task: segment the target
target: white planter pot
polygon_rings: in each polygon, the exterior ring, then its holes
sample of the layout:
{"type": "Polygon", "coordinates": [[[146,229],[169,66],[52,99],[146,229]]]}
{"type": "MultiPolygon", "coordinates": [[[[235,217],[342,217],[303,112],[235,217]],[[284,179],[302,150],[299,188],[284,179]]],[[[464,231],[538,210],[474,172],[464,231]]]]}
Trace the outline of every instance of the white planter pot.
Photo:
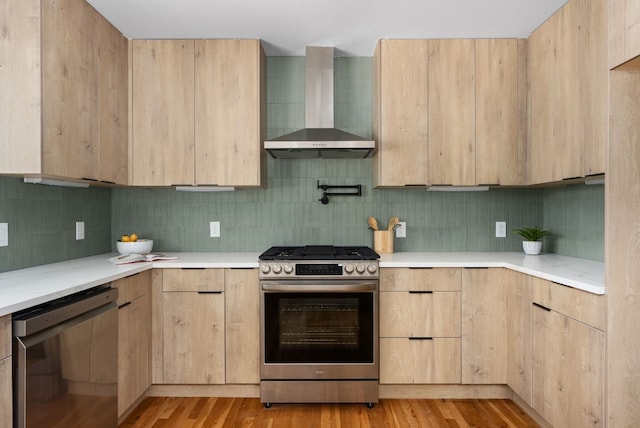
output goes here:
{"type": "Polygon", "coordinates": [[[530,255],[536,255],[540,254],[542,246],[542,242],[540,241],[522,241],[524,253],[530,255]]]}

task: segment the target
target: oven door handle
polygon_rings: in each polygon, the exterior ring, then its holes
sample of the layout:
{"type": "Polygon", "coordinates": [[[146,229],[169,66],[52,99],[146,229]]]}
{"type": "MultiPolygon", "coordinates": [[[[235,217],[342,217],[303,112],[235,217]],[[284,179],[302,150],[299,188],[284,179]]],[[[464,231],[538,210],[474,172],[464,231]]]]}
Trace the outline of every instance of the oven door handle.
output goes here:
{"type": "Polygon", "coordinates": [[[336,282],[336,284],[332,284],[325,282],[292,283],[272,282],[263,282],[261,285],[261,290],[269,292],[372,292],[377,291],[378,287],[377,282],[355,282],[351,283],[347,282],[336,282]]]}

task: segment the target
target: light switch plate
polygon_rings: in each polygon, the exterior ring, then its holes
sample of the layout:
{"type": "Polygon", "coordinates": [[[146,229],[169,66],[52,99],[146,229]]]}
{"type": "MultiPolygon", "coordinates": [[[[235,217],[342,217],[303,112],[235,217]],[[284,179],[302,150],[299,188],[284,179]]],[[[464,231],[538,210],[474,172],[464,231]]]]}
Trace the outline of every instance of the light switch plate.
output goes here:
{"type": "Polygon", "coordinates": [[[498,238],[505,238],[506,236],[506,222],[504,221],[497,221],[496,223],[495,236],[498,238]]]}
{"type": "Polygon", "coordinates": [[[76,240],[84,240],[85,238],[85,226],[84,222],[76,222],[76,240]]]}
{"type": "Polygon", "coordinates": [[[8,223],[0,223],[0,247],[4,247],[8,246],[8,223]]]}
{"type": "Polygon", "coordinates": [[[406,222],[399,222],[398,225],[395,230],[395,234],[397,238],[405,238],[406,236],[406,222]]]}
{"type": "Polygon", "coordinates": [[[210,236],[211,238],[220,237],[220,222],[218,221],[213,221],[211,222],[210,223],[210,236]]]}

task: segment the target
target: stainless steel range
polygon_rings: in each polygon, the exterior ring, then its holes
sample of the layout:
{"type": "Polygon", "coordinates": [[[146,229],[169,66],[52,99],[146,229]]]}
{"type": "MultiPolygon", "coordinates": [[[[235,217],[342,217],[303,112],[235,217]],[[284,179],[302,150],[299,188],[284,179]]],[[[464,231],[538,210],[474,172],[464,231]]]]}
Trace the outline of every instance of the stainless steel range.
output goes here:
{"type": "Polygon", "coordinates": [[[378,286],[379,280],[378,263],[379,255],[367,247],[306,246],[302,247],[273,247],[260,255],[261,319],[261,401],[268,408],[272,403],[337,402],[362,402],[371,406],[378,401],[379,364],[378,359],[378,286]]]}

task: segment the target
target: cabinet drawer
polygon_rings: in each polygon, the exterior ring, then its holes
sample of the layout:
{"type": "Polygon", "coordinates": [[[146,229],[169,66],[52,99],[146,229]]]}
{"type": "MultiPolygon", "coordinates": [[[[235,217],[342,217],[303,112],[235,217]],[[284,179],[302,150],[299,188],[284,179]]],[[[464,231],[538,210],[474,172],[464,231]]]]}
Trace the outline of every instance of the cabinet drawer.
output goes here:
{"type": "Polygon", "coordinates": [[[451,292],[380,292],[380,337],[460,337],[461,333],[460,323],[461,317],[461,292],[455,291],[451,292]]]}
{"type": "Polygon", "coordinates": [[[118,289],[118,305],[121,305],[125,303],[130,302],[142,296],[150,293],[151,275],[151,271],[146,271],[141,273],[117,280],[112,282],[111,286],[118,289]]]}
{"type": "Polygon", "coordinates": [[[384,268],[380,270],[380,291],[457,291],[461,290],[461,269],[457,268],[436,268],[432,269],[408,268],[384,268]]]}
{"type": "Polygon", "coordinates": [[[12,326],[11,325],[11,315],[7,315],[0,318],[0,359],[4,358],[11,355],[12,326]]]}
{"type": "Polygon", "coordinates": [[[575,319],[603,331],[606,331],[607,322],[606,315],[606,295],[598,295],[538,278],[532,278],[533,290],[533,301],[543,306],[575,319]]]}
{"type": "Polygon", "coordinates": [[[163,269],[163,291],[224,291],[224,269],[163,269]]]}
{"type": "Polygon", "coordinates": [[[425,340],[413,340],[406,338],[381,338],[380,343],[380,384],[429,384],[438,383],[455,384],[460,383],[461,375],[461,343],[459,338],[436,338],[425,340]]]}

